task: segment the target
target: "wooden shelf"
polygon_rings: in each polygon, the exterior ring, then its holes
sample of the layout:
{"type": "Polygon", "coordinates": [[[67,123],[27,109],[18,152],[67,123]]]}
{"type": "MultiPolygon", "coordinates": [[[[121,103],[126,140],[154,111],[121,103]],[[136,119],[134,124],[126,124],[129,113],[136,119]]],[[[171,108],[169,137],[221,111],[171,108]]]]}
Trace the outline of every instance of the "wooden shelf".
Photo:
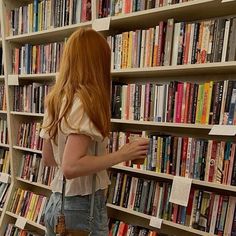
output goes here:
{"type": "MultiPolygon", "coordinates": [[[[121,165],[116,165],[111,168],[113,169],[123,171],[131,173],[134,173],[139,175],[153,177],[161,181],[172,181],[174,178],[174,176],[169,174],[161,173],[159,173],[152,171],[137,169],[134,168],[121,165]]],[[[217,192],[223,191],[225,192],[226,191],[231,194],[236,196],[236,186],[227,185],[210,182],[203,181],[194,179],[192,181],[193,186],[195,186],[198,188],[206,188],[211,191],[219,191],[217,192]]]]}
{"type": "MultiPolygon", "coordinates": [[[[169,66],[150,67],[144,68],[133,68],[117,70],[111,70],[111,76],[121,78],[154,78],[172,76],[178,77],[179,76],[196,75],[196,74],[200,75],[219,74],[225,74],[236,73],[236,61],[230,62],[220,62],[214,63],[196,64],[169,66]]],[[[19,75],[19,78],[24,79],[54,79],[58,73],[48,73],[46,74],[29,74],[19,75]]]]}
{"type": "Polygon", "coordinates": [[[24,179],[20,177],[16,177],[16,178],[18,181],[33,185],[34,186],[47,190],[50,190],[51,192],[51,187],[40,183],[34,182],[27,180],[24,179]]]}
{"type": "Polygon", "coordinates": [[[112,76],[122,78],[122,77],[131,78],[135,77],[136,78],[140,78],[144,77],[145,78],[150,77],[148,78],[174,76],[176,77],[181,76],[194,75],[198,74],[199,75],[207,75],[212,74],[210,75],[219,74],[225,74],[236,73],[236,61],[231,61],[233,62],[219,62],[215,63],[195,64],[184,65],[170,66],[151,67],[145,68],[135,68],[116,70],[112,70],[112,73],[111,71],[112,76]]]}
{"type": "Polygon", "coordinates": [[[10,42],[21,43],[37,43],[49,42],[60,41],[64,41],[66,37],[68,37],[76,30],[80,27],[91,27],[92,23],[91,21],[88,22],[80,23],[62,27],[54,28],[46,30],[35,32],[6,37],[6,41],[10,42]]]}
{"type": "MultiPolygon", "coordinates": [[[[164,220],[163,219],[162,224],[169,227],[177,228],[176,229],[184,231],[195,235],[211,236],[213,235],[199,230],[194,229],[190,227],[182,225],[169,221],[165,220],[164,220]]],[[[122,207],[107,203],[107,208],[109,208],[113,210],[119,211],[130,215],[142,218],[143,220],[149,222],[146,224],[149,224],[151,217],[152,216],[144,214],[133,210],[122,207]]],[[[182,234],[185,235],[185,233],[182,234]]]]}
{"type": "Polygon", "coordinates": [[[9,144],[6,144],[0,143],[0,147],[2,147],[9,148],[9,144]]]}
{"type": "MultiPolygon", "coordinates": [[[[37,223],[27,219],[27,224],[29,224],[29,225],[34,227],[43,231],[46,231],[46,227],[43,226],[37,223]]],[[[18,218],[18,215],[15,214],[9,211],[6,211],[6,213],[7,215],[12,217],[16,219],[18,218]]]]}
{"type": "Polygon", "coordinates": [[[24,112],[20,112],[12,111],[9,113],[13,115],[28,116],[42,117],[45,115],[42,113],[36,113],[24,112]]]}
{"type": "Polygon", "coordinates": [[[7,111],[1,110],[0,109],[0,114],[7,114],[7,111]]]}
{"type": "Polygon", "coordinates": [[[22,147],[14,145],[13,148],[19,150],[30,152],[41,154],[42,154],[42,151],[40,150],[38,150],[27,148],[22,147]]]}
{"type": "Polygon", "coordinates": [[[132,125],[147,126],[162,127],[179,128],[183,129],[181,128],[200,129],[209,130],[214,126],[212,125],[194,124],[177,123],[163,122],[144,121],[129,120],[115,119],[111,119],[111,122],[115,124],[115,123],[120,124],[128,124],[132,125]]]}

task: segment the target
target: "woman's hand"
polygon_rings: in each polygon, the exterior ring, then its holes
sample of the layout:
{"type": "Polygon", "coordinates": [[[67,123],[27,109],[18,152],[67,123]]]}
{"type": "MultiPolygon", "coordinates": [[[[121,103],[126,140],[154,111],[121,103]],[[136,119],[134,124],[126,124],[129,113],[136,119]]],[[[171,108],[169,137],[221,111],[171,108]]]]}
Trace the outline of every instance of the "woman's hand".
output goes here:
{"type": "Polygon", "coordinates": [[[121,162],[124,161],[126,161],[138,159],[143,159],[147,157],[148,147],[149,143],[149,139],[141,138],[139,139],[131,142],[124,145],[117,151],[121,158],[121,162]]]}

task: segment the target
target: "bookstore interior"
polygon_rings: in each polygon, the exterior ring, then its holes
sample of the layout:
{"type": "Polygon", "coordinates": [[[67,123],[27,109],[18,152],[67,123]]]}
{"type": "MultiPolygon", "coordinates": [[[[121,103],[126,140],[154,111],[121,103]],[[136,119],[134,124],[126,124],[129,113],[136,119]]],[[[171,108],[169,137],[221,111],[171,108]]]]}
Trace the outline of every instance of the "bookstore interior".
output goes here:
{"type": "Polygon", "coordinates": [[[122,145],[140,137],[150,138],[147,157],[143,163],[129,161],[110,167],[108,171],[111,183],[106,192],[106,204],[109,221],[109,236],[157,236],[213,235],[236,236],[236,35],[236,0],[0,0],[0,236],[32,236],[45,235],[44,211],[52,191],[50,185],[57,171],[56,167],[45,166],[41,160],[43,139],[39,136],[44,116],[44,99],[50,90],[58,75],[60,61],[65,43],[71,34],[81,27],[90,27],[99,32],[105,37],[111,49],[111,76],[112,86],[111,109],[111,130],[107,145],[107,153],[117,151],[122,145]]]}

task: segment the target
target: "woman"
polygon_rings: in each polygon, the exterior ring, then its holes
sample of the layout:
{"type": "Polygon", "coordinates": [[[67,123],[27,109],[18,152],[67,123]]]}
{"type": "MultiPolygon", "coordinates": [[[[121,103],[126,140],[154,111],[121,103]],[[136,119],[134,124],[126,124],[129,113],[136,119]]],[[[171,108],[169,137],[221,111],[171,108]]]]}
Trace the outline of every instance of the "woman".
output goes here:
{"type": "Polygon", "coordinates": [[[108,234],[107,219],[104,191],[110,183],[106,170],[107,168],[124,161],[146,158],[148,144],[148,140],[139,140],[123,146],[119,151],[109,154],[105,154],[105,149],[110,129],[110,90],[111,86],[110,73],[110,58],[111,54],[109,46],[103,36],[91,29],[80,29],[72,34],[65,46],[61,62],[58,80],[51,91],[46,100],[46,107],[47,111],[45,115],[41,135],[43,139],[43,160],[46,166],[57,166],[58,170],[52,183],[52,189],[53,193],[51,196],[45,212],[45,222],[48,236],[55,236],[54,230],[61,203],[61,195],[63,174],[66,178],[66,189],[65,212],[66,224],[68,228],[73,229],[81,228],[87,230],[92,230],[94,236],[103,236],[108,234]],[[88,218],[90,201],[92,190],[92,176],[96,172],[96,192],[95,197],[94,220],[91,228],[89,228],[88,218]],[[95,147],[96,143],[98,148],[98,153],[95,157],[95,147]]]}

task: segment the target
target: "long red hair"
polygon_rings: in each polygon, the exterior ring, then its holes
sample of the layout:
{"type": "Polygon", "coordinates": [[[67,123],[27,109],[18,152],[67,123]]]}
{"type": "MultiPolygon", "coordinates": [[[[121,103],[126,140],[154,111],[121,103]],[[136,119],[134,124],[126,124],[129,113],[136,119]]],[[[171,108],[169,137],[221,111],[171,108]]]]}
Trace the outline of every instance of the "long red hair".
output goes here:
{"type": "Polygon", "coordinates": [[[64,117],[66,122],[68,115],[73,104],[74,97],[78,96],[83,105],[83,108],[86,113],[95,126],[102,135],[104,137],[108,136],[110,129],[110,85],[111,81],[110,76],[111,50],[107,42],[103,36],[90,28],[81,28],[72,34],[65,45],[60,66],[58,79],[46,99],[46,110],[47,108],[49,122],[45,128],[49,133],[50,138],[56,141],[58,130],[58,124],[61,128],[61,122],[64,117]],[[65,105],[61,108],[62,100],[65,99],[65,105]]]}

